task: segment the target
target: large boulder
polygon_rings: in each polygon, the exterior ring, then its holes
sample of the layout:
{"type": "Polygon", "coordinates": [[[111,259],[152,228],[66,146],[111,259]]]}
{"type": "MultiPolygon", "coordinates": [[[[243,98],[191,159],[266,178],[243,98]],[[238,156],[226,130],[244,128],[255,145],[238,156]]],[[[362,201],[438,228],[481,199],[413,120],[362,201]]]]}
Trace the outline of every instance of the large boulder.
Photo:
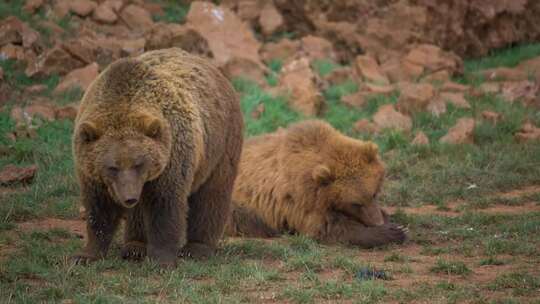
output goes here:
{"type": "Polygon", "coordinates": [[[281,91],[285,91],[289,95],[288,102],[293,109],[307,116],[312,116],[319,115],[324,108],[324,101],[320,92],[317,86],[316,74],[311,70],[309,59],[303,58],[293,61],[283,67],[279,81],[279,87],[281,91]]]}
{"type": "Polygon", "coordinates": [[[238,58],[251,61],[262,66],[259,55],[260,44],[256,39],[250,27],[238,17],[228,8],[221,6],[217,6],[210,2],[194,1],[186,18],[186,26],[196,32],[207,41],[215,63],[220,67],[226,64],[231,60],[238,58]]]}

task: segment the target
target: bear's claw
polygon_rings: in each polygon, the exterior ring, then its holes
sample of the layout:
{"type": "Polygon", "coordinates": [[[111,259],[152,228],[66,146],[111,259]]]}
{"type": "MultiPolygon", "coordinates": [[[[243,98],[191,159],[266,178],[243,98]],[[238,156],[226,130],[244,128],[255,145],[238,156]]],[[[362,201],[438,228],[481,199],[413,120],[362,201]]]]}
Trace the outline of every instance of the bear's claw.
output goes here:
{"type": "Polygon", "coordinates": [[[124,259],[129,260],[133,260],[137,261],[141,260],[145,258],[147,254],[146,251],[146,247],[144,243],[134,242],[129,242],[124,245],[121,251],[121,257],[124,259]]]}

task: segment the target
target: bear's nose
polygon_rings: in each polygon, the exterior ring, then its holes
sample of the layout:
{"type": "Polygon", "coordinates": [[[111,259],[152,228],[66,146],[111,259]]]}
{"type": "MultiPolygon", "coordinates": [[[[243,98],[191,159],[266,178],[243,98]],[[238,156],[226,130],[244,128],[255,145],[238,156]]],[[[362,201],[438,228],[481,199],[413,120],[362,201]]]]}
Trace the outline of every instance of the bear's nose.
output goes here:
{"type": "Polygon", "coordinates": [[[131,206],[135,205],[138,201],[137,199],[133,198],[125,200],[126,207],[127,206],[131,206]]]}

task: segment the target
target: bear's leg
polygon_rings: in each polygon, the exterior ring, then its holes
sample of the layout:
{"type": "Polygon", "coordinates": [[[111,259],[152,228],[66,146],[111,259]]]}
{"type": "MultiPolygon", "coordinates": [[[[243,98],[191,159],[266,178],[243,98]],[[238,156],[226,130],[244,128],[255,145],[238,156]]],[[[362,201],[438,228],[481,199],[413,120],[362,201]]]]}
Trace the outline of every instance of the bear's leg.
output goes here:
{"type": "Polygon", "coordinates": [[[182,190],[190,188],[178,184],[178,180],[175,182],[173,174],[166,172],[158,179],[148,183],[144,186],[142,202],[142,214],[147,243],[147,254],[149,258],[155,261],[162,267],[169,268],[175,266],[179,244],[184,244],[186,237],[187,195],[182,195],[182,190]]]}
{"type": "Polygon", "coordinates": [[[144,225],[143,214],[143,209],[140,204],[129,211],[126,223],[124,239],[124,244],[121,253],[122,258],[130,260],[142,260],[146,255],[146,241],[144,225]]]}
{"type": "Polygon", "coordinates": [[[81,184],[81,193],[84,205],[88,212],[87,219],[87,243],[85,248],[80,252],[72,257],[75,264],[84,264],[105,257],[121,218],[122,212],[121,208],[113,201],[105,190],[101,190],[96,187],[88,187],[81,184]]]}
{"type": "Polygon", "coordinates": [[[198,258],[204,258],[214,254],[219,240],[222,237],[226,222],[229,220],[229,216],[231,204],[232,189],[236,173],[236,162],[227,160],[221,161],[214,170],[208,180],[199,188],[197,192],[192,194],[189,199],[188,232],[188,243],[183,247],[179,253],[180,256],[184,256],[198,258]]]}
{"type": "Polygon", "coordinates": [[[386,223],[380,226],[368,227],[347,217],[339,215],[331,215],[327,225],[323,225],[327,229],[318,233],[318,237],[321,241],[326,242],[333,243],[337,242],[357,246],[364,248],[370,248],[385,245],[391,243],[403,243],[407,236],[408,229],[404,227],[391,223],[386,223]]]}

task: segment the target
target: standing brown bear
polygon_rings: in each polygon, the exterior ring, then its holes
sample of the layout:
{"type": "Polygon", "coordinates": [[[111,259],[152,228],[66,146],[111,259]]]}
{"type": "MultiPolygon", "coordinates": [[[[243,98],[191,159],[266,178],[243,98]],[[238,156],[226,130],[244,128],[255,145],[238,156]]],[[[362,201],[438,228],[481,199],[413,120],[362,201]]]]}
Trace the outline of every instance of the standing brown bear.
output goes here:
{"type": "Polygon", "coordinates": [[[165,267],[175,265],[177,254],[186,254],[196,257],[212,255],[223,232],[230,205],[232,189],[235,178],[243,140],[243,122],[238,99],[228,80],[214,67],[206,61],[175,48],[144,53],[136,58],[122,59],[110,65],[90,86],[82,100],[76,121],[73,142],[75,162],[83,203],[88,213],[87,224],[88,241],[85,249],[74,257],[75,262],[80,263],[91,261],[105,256],[121,218],[126,217],[126,224],[122,257],[130,259],[139,259],[147,255],[165,267]]]}
{"type": "Polygon", "coordinates": [[[235,205],[232,218],[227,227],[227,234],[234,235],[270,237],[283,232],[294,232],[306,235],[326,243],[340,243],[368,248],[394,242],[399,244],[405,240],[408,229],[388,222],[388,216],[375,201],[384,180],[384,167],[378,156],[378,149],[375,144],[354,139],[343,135],[324,122],[314,120],[298,123],[284,130],[250,139],[245,144],[233,193],[233,201],[235,205]]]}

